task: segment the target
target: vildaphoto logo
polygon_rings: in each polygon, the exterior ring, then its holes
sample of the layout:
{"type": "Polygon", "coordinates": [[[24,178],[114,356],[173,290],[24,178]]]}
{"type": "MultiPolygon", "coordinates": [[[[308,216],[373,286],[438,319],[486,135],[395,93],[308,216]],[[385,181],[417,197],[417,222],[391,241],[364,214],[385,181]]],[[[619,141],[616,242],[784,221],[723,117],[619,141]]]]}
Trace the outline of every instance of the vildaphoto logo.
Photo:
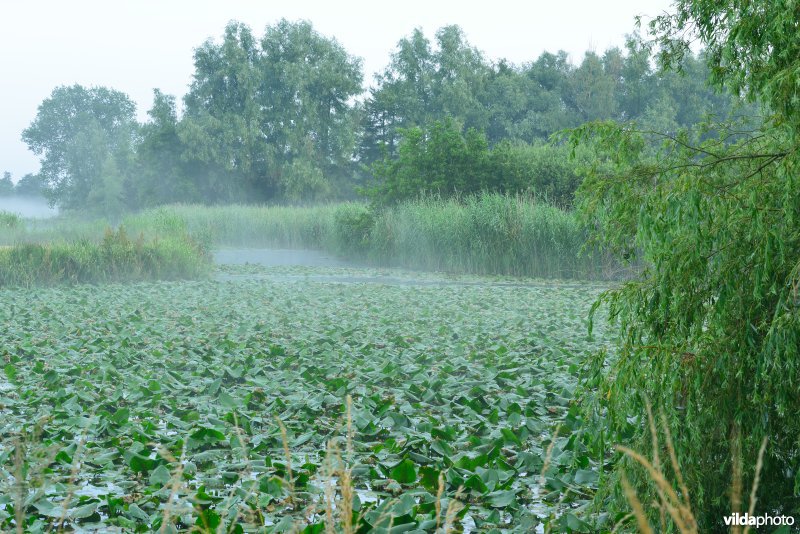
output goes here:
{"type": "Polygon", "coordinates": [[[754,526],[757,528],[764,526],[793,526],[795,522],[794,516],[777,515],[773,516],[765,514],[763,515],[751,515],[747,513],[741,514],[736,513],[724,517],[725,526],[754,526]]]}

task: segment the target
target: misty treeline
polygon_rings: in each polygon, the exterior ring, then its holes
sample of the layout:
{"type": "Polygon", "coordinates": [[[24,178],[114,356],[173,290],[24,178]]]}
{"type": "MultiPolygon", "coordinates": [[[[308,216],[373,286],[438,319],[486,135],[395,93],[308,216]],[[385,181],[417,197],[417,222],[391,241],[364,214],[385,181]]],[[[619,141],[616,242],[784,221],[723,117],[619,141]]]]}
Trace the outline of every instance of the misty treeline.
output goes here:
{"type": "Polygon", "coordinates": [[[634,34],[623,49],[613,48],[601,54],[590,52],[575,66],[564,52],[544,54],[519,66],[503,60],[491,61],[468,42],[459,26],[442,27],[431,41],[418,29],[400,40],[386,67],[366,88],[360,59],[349,54],[336,40],[317,33],[310,23],[282,20],[258,36],[243,24],[232,22],[226,27],[221,41],[208,40],[195,50],[193,81],[181,104],[156,88],[148,121],[137,123],[135,103],[123,92],[105,87],[60,86],[44,101],[22,138],[41,159],[40,181],[49,200],[63,209],[111,214],[174,202],[211,203],[304,203],[353,198],[362,194],[383,205],[430,192],[444,196],[487,190],[504,193],[533,192],[561,205],[569,205],[577,185],[581,154],[570,161],[567,147],[545,143],[552,133],[596,120],[636,121],[642,128],[670,132],[700,122],[707,113],[727,117],[736,99],[708,88],[705,82],[709,74],[703,59],[688,53],[682,60],[683,74],[656,72],[647,44],[634,34]]]}
{"type": "Polygon", "coordinates": [[[0,180],[0,197],[14,196],[35,197],[39,197],[43,196],[46,185],[43,181],[41,175],[30,173],[24,175],[15,184],[12,178],[12,174],[8,171],[4,171],[0,180]]]}

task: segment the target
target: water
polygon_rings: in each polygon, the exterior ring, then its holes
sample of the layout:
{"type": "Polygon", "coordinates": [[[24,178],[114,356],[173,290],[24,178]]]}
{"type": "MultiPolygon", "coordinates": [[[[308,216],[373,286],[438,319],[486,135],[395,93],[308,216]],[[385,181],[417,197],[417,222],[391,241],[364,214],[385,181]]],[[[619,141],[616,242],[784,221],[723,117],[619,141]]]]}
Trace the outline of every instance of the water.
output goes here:
{"type": "Polygon", "coordinates": [[[228,248],[216,251],[213,256],[216,264],[223,265],[254,266],[254,269],[224,271],[217,274],[218,280],[258,279],[285,282],[311,282],[357,284],[378,284],[400,286],[478,286],[562,289],[586,288],[591,283],[583,282],[515,278],[511,277],[459,275],[444,273],[422,272],[396,269],[371,268],[351,261],[343,260],[325,252],[313,250],[295,249],[228,248]]]}
{"type": "Polygon", "coordinates": [[[32,197],[21,197],[11,196],[9,197],[0,197],[0,211],[4,211],[14,213],[26,218],[49,218],[58,215],[58,210],[50,207],[45,199],[32,197]]]}
{"type": "Polygon", "coordinates": [[[321,251],[300,249],[222,249],[214,253],[215,262],[219,264],[238,265],[250,264],[271,267],[293,266],[338,268],[351,267],[355,265],[321,251]]]}

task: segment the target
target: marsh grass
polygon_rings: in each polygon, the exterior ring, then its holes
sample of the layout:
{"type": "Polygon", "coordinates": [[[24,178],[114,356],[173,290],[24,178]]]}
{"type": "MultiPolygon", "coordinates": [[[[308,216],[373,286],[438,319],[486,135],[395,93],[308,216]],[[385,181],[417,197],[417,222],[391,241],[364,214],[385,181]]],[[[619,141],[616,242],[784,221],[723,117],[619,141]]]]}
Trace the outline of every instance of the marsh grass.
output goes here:
{"type": "MultiPolygon", "coordinates": [[[[635,518],[638,531],[644,534],[674,530],[682,534],[697,534],[701,531],[692,508],[691,496],[683,475],[677,456],[672,436],[665,416],[662,411],[660,419],[663,442],[660,438],[650,403],[646,402],[646,407],[648,422],[652,443],[652,458],[649,459],[642,454],[624,446],[617,445],[616,449],[643,468],[659,499],[649,504],[657,513],[660,528],[656,531],[651,524],[651,516],[623,471],[620,480],[624,494],[632,510],[613,530],[617,531],[628,519],[635,518]],[[669,469],[673,475],[673,481],[667,476],[667,468],[662,462],[659,453],[663,443],[669,458],[669,469]]],[[[742,478],[742,462],[737,450],[738,434],[733,437],[733,464],[732,483],[730,499],[731,513],[741,512],[743,487],[742,478]]],[[[751,488],[747,513],[751,516],[755,513],[757,497],[767,440],[765,437],[760,447],[753,482],[751,488]]],[[[730,534],[748,534],[750,527],[731,526],[730,534]]]]}
{"type": "Polygon", "coordinates": [[[210,271],[210,258],[205,250],[188,236],[171,236],[146,240],[141,236],[135,239],[130,239],[123,227],[115,231],[108,228],[100,242],[85,239],[44,243],[21,243],[0,249],[0,287],[17,286],[25,287],[77,283],[94,283],[173,279],[188,279],[202,277],[210,271]]]}
{"type": "Polygon", "coordinates": [[[329,248],[330,244],[327,240],[332,236],[336,211],[349,204],[310,206],[306,207],[286,206],[254,206],[242,205],[208,206],[176,204],[144,211],[124,218],[123,224],[132,231],[152,235],[179,234],[187,232],[200,241],[219,246],[273,247],[280,248],[329,248]]]}
{"type": "Polygon", "coordinates": [[[125,227],[148,236],[187,232],[199,241],[212,246],[232,246],[317,249],[373,265],[459,273],[594,279],[609,277],[609,260],[597,251],[586,247],[586,232],[574,214],[529,196],[486,194],[450,199],[424,197],[379,209],[357,202],[305,207],[270,206],[203,206],[181,205],[165,206],[124,218],[125,227]]]}
{"type": "Polygon", "coordinates": [[[371,239],[374,259],[387,258],[390,262],[418,269],[486,274],[567,278],[599,278],[602,274],[602,257],[592,250],[583,250],[586,234],[573,213],[539,201],[533,197],[484,194],[458,199],[426,198],[398,205],[383,212],[377,221],[371,239]]]}
{"type": "Polygon", "coordinates": [[[13,231],[20,227],[22,220],[17,214],[5,211],[0,210],[0,231],[13,231]]]}
{"type": "MultiPolygon", "coordinates": [[[[120,226],[147,240],[172,238],[178,241],[187,235],[205,247],[257,247],[323,250],[349,259],[380,266],[459,273],[594,279],[611,277],[613,267],[606,256],[586,246],[586,231],[573,212],[564,210],[533,197],[485,193],[461,198],[423,197],[380,209],[356,202],[310,206],[257,206],[243,205],[209,206],[179,204],[159,207],[123,217],[120,226]]],[[[9,227],[0,216],[0,245],[41,244],[63,241],[83,242],[95,240],[108,225],[107,221],[81,219],[75,216],[33,221],[18,220],[9,227]]]]}

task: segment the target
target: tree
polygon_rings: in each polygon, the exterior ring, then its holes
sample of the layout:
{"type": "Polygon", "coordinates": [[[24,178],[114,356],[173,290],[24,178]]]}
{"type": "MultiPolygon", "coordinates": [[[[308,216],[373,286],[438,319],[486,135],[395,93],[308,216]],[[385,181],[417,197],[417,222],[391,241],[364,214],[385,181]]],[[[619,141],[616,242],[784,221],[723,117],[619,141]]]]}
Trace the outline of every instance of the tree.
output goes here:
{"type": "Polygon", "coordinates": [[[11,178],[12,176],[10,172],[5,171],[0,179],[0,196],[11,196],[14,192],[14,184],[11,178]]]}
{"type": "Polygon", "coordinates": [[[376,83],[365,103],[364,130],[359,151],[363,163],[371,164],[384,154],[397,155],[400,129],[423,127],[448,118],[455,120],[469,128],[484,130],[488,124],[488,115],[485,103],[485,85],[490,69],[482,54],[468,43],[462,30],[457,26],[444,26],[436,32],[435,48],[420,29],[415,29],[410,36],[400,40],[389,64],[381,75],[376,76],[376,83]]]}
{"type": "Polygon", "coordinates": [[[571,77],[571,93],[575,106],[581,115],[582,122],[608,119],[616,116],[615,85],[615,78],[607,72],[604,64],[600,57],[591,52],[587,52],[582,63],[575,71],[571,77]]]}
{"type": "Polygon", "coordinates": [[[471,128],[462,134],[462,128],[451,119],[440,120],[423,129],[418,127],[401,130],[402,140],[399,147],[399,156],[395,159],[387,159],[372,168],[378,183],[369,191],[370,196],[379,203],[389,204],[426,194],[445,196],[474,193],[489,188],[488,177],[488,144],[484,135],[471,128]]]}
{"type": "MultiPolygon", "coordinates": [[[[274,148],[273,157],[280,177],[286,169],[293,176],[307,175],[296,171],[295,160],[305,160],[304,168],[316,167],[324,176],[341,180],[352,174],[352,158],[354,154],[356,117],[349,106],[349,100],[362,92],[362,71],[361,60],[350,56],[336,40],[323,37],[306,21],[291,23],[284,19],[267,30],[261,42],[264,89],[259,94],[262,109],[261,130],[265,133],[267,142],[274,148]]],[[[286,183],[286,177],[281,177],[281,183],[286,183]]]]}
{"type": "Polygon", "coordinates": [[[44,197],[46,184],[45,183],[41,176],[29,173],[20,178],[15,187],[15,194],[19,196],[36,197],[44,197]]]}
{"type": "Polygon", "coordinates": [[[275,185],[270,171],[269,149],[266,145],[265,134],[260,130],[261,110],[257,100],[262,80],[259,67],[260,53],[257,40],[247,25],[231,22],[225,28],[222,41],[219,45],[210,39],[194,52],[195,71],[190,89],[184,99],[186,108],[184,117],[177,129],[179,139],[184,149],[182,154],[193,171],[196,186],[207,202],[222,202],[241,201],[258,193],[258,198],[265,199],[274,195],[275,185]]]}
{"type": "Polygon", "coordinates": [[[325,176],[345,177],[351,170],[355,139],[354,131],[355,117],[349,105],[350,99],[361,92],[361,61],[350,56],[335,40],[326,38],[315,31],[310,23],[282,21],[268,28],[259,41],[246,25],[235,23],[227,25],[221,45],[209,40],[196,51],[194,81],[185,99],[186,113],[178,128],[178,134],[184,146],[184,156],[191,164],[198,165],[212,200],[225,201],[257,198],[263,200],[279,198],[287,191],[285,171],[291,176],[319,176],[315,170],[309,174],[295,172],[300,168],[315,168],[325,176]],[[293,165],[297,159],[306,161],[299,167],[293,165]]]}
{"type": "MultiPolygon", "coordinates": [[[[642,267],[641,276],[604,296],[621,327],[622,341],[619,356],[596,355],[593,366],[598,375],[595,414],[609,422],[613,439],[632,443],[641,451],[659,450],[642,415],[648,398],[673,430],[673,443],[702,531],[720,531],[722,515],[740,511],[759,464],[762,483],[758,488],[758,512],[794,513],[800,503],[800,428],[794,415],[800,411],[800,303],[797,292],[800,282],[800,110],[796,96],[800,90],[800,42],[797,38],[795,5],[762,0],[735,4],[714,0],[678,0],[675,14],[658,18],[652,27],[662,64],[674,67],[685,65],[690,44],[683,39],[694,31],[706,46],[705,59],[717,84],[765,103],[772,116],[756,125],[738,120],[706,123],[695,130],[656,133],[610,122],[583,127],[571,134],[574,144],[591,143],[603,157],[586,178],[579,193],[581,211],[596,231],[595,237],[624,257],[636,256],[642,267]],[[766,437],[768,453],[760,463],[759,451],[766,437]]],[[[633,479],[640,494],[657,501],[651,482],[628,462],[617,463],[633,479]]]]}
{"type": "Polygon", "coordinates": [[[79,85],[59,87],[39,106],[36,118],[23,132],[22,139],[35,154],[41,156],[41,166],[40,175],[47,184],[46,194],[51,202],[65,209],[89,209],[90,192],[104,181],[103,170],[113,164],[120,174],[117,178],[126,182],[132,179],[127,173],[131,166],[137,131],[134,103],[124,93],[103,87],[85,88],[79,85]]]}
{"type": "Polygon", "coordinates": [[[182,157],[187,148],[180,137],[178,129],[178,119],[175,98],[155,88],[153,106],[148,112],[150,120],[141,127],[141,139],[137,147],[137,161],[139,169],[139,178],[137,188],[137,205],[142,206],[150,206],[163,203],[180,202],[202,202],[204,199],[202,194],[203,186],[198,177],[190,177],[186,162],[182,157]]]}

